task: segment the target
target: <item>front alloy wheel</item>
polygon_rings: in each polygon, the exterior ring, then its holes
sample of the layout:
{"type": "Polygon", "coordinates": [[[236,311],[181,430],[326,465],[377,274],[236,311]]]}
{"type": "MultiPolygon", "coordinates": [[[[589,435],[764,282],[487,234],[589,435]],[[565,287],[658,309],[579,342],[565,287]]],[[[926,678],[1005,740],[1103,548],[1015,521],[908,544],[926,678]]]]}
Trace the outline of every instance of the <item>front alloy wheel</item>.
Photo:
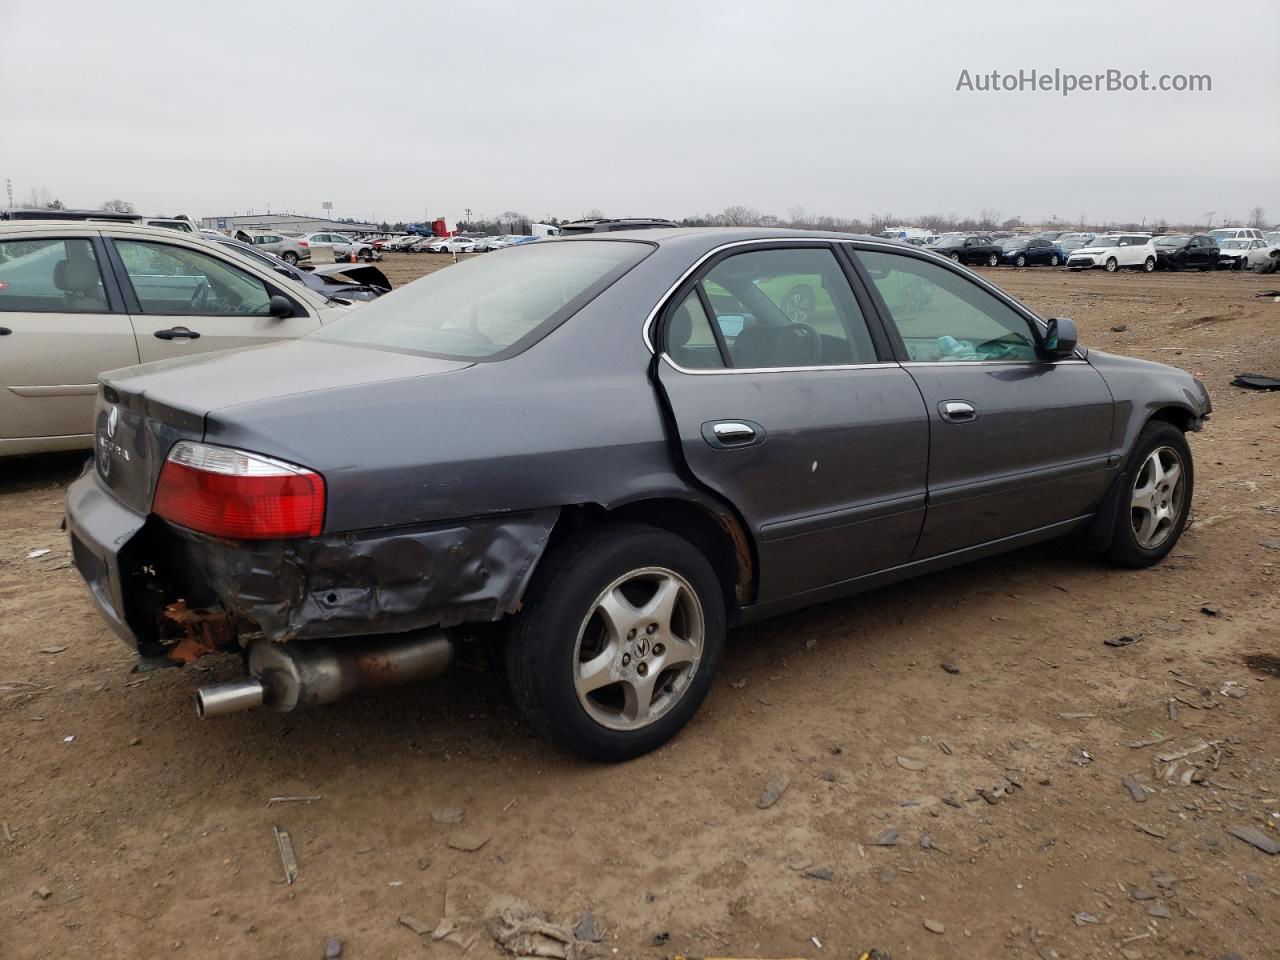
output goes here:
{"type": "Polygon", "coordinates": [[[990,267],[995,267],[998,265],[999,259],[998,255],[992,252],[987,259],[987,265],[990,267]]]}
{"type": "Polygon", "coordinates": [[[1130,457],[1124,496],[1116,513],[1114,531],[1109,553],[1112,560],[1127,567],[1146,567],[1158,562],[1173,549],[1188,520],[1194,488],[1194,467],[1189,446],[1182,431],[1171,422],[1152,420],[1144,427],[1137,438],[1130,457]]]}
{"type": "Polygon", "coordinates": [[[1114,257],[1106,259],[1105,267],[1106,271],[1113,273],[1118,270],[1118,260],[1114,257]]]}
{"type": "Polygon", "coordinates": [[[1150,273],[1154,271],[1156,263],[1154,257],[1149,257],[1144,261],[1143,268],[1144,272],[1150,273]]]}
{"type": "Polygon", "coordinates": [[[1016,267],[1022,267],[1026,266],[1027,262],[1027,258],[1021,254],[1016,257],[1015,262],[1016,267]]]}

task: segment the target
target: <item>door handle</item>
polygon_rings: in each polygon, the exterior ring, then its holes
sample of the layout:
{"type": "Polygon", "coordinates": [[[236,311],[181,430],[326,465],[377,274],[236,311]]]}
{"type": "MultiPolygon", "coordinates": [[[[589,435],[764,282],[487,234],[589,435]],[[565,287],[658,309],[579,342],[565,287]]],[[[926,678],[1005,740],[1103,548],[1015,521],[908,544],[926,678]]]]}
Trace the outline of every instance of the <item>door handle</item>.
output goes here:
{"type": "Polygon", "coordinates": [[[192,340],[200,338],[201,334],[198,332],[179,327],[154,331],[154,336],[159,339],[170,341],[177,339],[187,339],[192,340]]]}
{"type": "Polygon", "coordinates": [[[6,336],[11,334],[12,330],[7,327],[0,327],[0,336],[6,336]]]}
{"type": "Polygon", "coordinates": [[[977,411],[973,404],[962,400],[950,400],[940,402],[938,406],[941,417],[948,422],[957,423],[969,422],[977,419],[977,411]]]}
{"type": "Polygon", "coordinates": [[[748,424],[737,421],[716,422],[713,426],[713,432],[716,438],[723,443],[740,443],[747,442],[755,438],[755,430],[748,424]]]}

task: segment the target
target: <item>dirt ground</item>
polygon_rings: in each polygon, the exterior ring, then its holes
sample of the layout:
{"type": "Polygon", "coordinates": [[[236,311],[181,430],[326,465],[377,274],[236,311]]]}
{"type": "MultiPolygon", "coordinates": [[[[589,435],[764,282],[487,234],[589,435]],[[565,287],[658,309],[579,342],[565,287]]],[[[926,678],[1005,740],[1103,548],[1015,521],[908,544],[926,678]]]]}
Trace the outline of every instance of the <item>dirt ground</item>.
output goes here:
{"type": "MultiPolygon", "coordinates": [[[[130,655],[92,610],[60,532],[64,490],[82,457],[49,457],[0,463],[0,958],[321,957],[331,936],[345,941],[344,958],[463,957],[461,948],[397,922],[405,915],[432,929],[448,915],[476,958],[496,955],[493,939],[477,927],[492,894],[516,894],[572,926],[588,906],[604,936],[600,956],[856,957],[872,947],[901,958],[1280,957],[1280,861],[1227,832],[1250,826],[1280,840],[1280,680],[1256,656],[1279,657],[1280,396],[1230,387],[1237,371],[1280,374],[1280,304],[1253,297],[1278,279],[1236,274],[1121,275],[1001,268],[986,273],[1042,313],[1075,317],[1085,345],[1167,362],[1202,374],[1216,405],[1211,424],[1191,440],[1197,463],[1195,522],[1166,563],[1145,572],[1111,570],[1069,544],[1034,548],[741,630],[731,637],[718,684],[689,729],[662,750],[627,765],[597,766],[562,756],[529,732],[492,676],[474,671],[300,715],[252,712],[203,723],[194,717],[193,689],[237,674],[235,661],[208,659],[195,668],[132,675],[130,655]],[[285,885],[272,826],[289,831],[300,867],[296,884],[285,885]],[[785,774],[791,785],[770,809],[757,806],[768,780],[785,774]],[[471,853],[449,847],[460,831],[486,843],[471,853]],[[432,813],[462,807],[462,824],[437,823],[432,813]],[[1120,634],[1142,636],[1127,648],[1103,645],[1120,634]],[[268,803],[278,796],[318,797],[312,802],[268,803]]],[[[385,263],[398,283],[450,258],[402,255],[385,263]]]]}

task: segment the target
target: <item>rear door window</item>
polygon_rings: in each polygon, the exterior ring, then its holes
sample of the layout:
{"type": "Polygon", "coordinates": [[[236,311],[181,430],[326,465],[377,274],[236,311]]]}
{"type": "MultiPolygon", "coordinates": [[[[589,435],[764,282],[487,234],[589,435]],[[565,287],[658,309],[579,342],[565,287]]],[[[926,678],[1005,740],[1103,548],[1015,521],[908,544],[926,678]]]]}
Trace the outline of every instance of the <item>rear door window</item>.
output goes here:
{"type": "Polygon", "coordinates": [[[0,312],[108,312],[108,304],[101,273],[90,240],[85,238],[53,238],[44,239],[0,241],[0,312]]]}
{"type": "Polygon", "coordinates": [[[734,368],[750,369],[875,363],[878,359],[867,323],[833,252],[828,248],[792,247],[784,249],[759,250],[730,256],[716,264],[699,284],[709,305],[734,368]]]}

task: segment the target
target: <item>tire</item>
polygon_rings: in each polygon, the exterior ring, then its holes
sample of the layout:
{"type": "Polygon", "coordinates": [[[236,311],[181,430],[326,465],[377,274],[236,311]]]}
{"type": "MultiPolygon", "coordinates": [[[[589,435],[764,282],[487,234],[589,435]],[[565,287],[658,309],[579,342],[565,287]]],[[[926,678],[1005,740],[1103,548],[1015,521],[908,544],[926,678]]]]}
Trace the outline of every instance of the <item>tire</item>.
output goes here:
{"type": "Polygon", "coordinates": [[[1190,449],[1182,431],[1167,421],[1151,420],[1140,432],[1128,461],[1126,486],[1118,508],[1112,542],[1108,552],[1111,562],[1130,568],[1149,567],[1159,562],[1173,549],[1186,526],[1194,492],[1194,466],[1190,449]],[[1179,477],[1165,490],[1162,486],[1167,480],[1158,480],[1147,464],[1158,452],[1166,478],[1169,463],[1176,458],[1180,468],[1179,477]],[[1144,525],[1148,512],[1153,516],[1162,509],[1168,509],[1168,516],[1153,527],[1144,525]],[[1148,488],[1154,489],[1154,494],[1145,498],[1141,493],[1148,488]],[[1144,538],[1142,531],[1150,531],[1153,536],[1144,538]]]}
{"type": "Polygon", "coordinates": [[[988,256],[987,261],[987,266],[992,267],[998,266],[999,260],[999,255],[993,253],[988,256]]]}
{"type": "Polygon", "coordinates": [[[506,647],[507,672],[513,697],[531,725],[558,746],[592,760],[616,762],[647,754],[671,738],[691,719],[709,691],[723,648],[725,629],[724,594],[716,574],[703,554],[685,539],[654,527],[627,523],[592,528],[553,548],[541,561],[526,592],[521,613],[512,624],[506,647]],[[662,583],[675,591],[674,614],[663,628],[653,632],[646,616],[634,617],[649,599],[644,592],[662,583]],[[607,658],[597,675],[605,681],[593,692],[579,693],[580,665],[607,658]],[[611,631],[601,613],[607,597],[615,598],[625,589],[627,605],[612,600],[619,626],[611,631]],[[676,662],[676,656],[696,657],[673,669],[649,666],[676,662]]]}
{"type": "Polygon", "coordinates": [[[1023,255],[1019,254],[1015,259],[1014,264],[1018,267],[1025,267],[1027,264],[1027,258],[1023,255]]]}
{"type": "Polygon", "coordinates": [[[1104,266],[1105,270],[1110,273],[1114,273],[1118,271],[1119,267],[1117,259],[1112,257],[1107,259],[1104,266]]]}
{"type": "Polygon", "coordinates": [[[952,253],[949,257],[953,263],[961,263],[961,258],[959,253],[952,253]]]}
{"type": "Polygon", "coordinates": [[[1155,257],[1149,257],[1145,259],[1142,269],[1146,273],[1152,273],[1155,269],[1155,257]]]}
{"type": "Polygon", "coordinates": [[[1060,262],[1060,258],[1055,254],[1050,257],[1049,265],[1054,267],[1058,266],[1060,262]]]}
{"type": "Polygon", "coordinates": [[[297,253],[291,250],[282,253],[281,258],[283,261],[291,266],[295,266],[299,262],[299,257],[297,253]]]}

